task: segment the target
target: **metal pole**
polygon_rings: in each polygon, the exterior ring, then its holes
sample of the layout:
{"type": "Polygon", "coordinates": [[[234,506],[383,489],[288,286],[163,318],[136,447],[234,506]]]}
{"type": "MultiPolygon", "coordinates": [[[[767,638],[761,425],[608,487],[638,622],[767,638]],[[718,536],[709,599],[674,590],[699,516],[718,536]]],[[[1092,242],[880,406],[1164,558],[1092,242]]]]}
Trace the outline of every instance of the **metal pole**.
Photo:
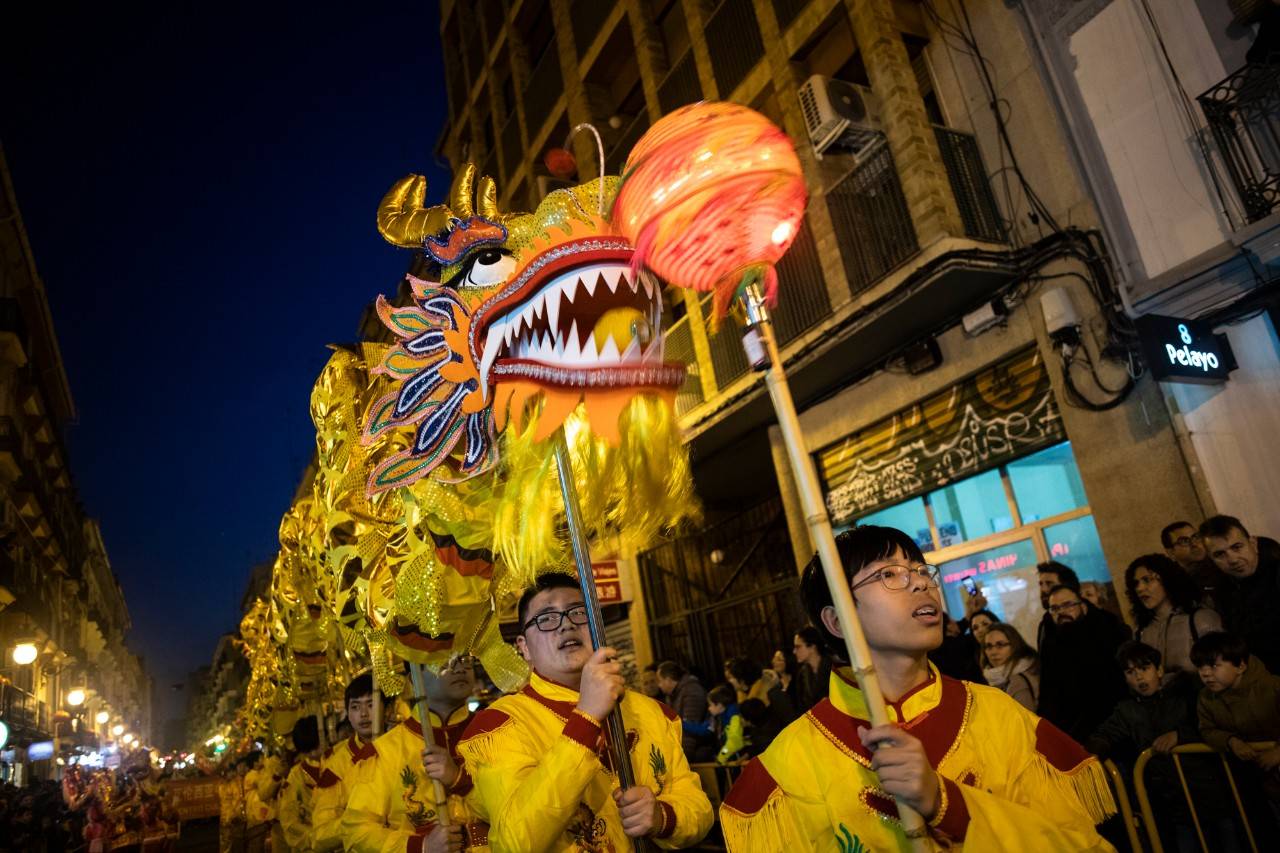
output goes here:
{"type": "MultiPolygon", "coordinates": [[[[415,695],[414,699],[423,733],[424,745],[428,742],[429,737],[434,744],[433,729],[431,725],[425,678],[422,664],[409,662],[410,673],[415,695]]],[[[451,823],[448,808],[447,795],[440,780],[432,778],[433,795],[435,800],[438,823],[446,827],[451,823]]]]}
{"type": "MultiPolygon", "coordinates": [[[[581,513],[565,432],[562,426],[554,437],[555,457],[569,534],[588,618],[588,627],[593,650],[604,645],[603,619],[595,586],[586,534],[582,524],[581,513]]],[[[627,790],[635,785],[634,776],[626,746],[625,725],[619,700],[609,715],[606,722],[610,755],[622,790],[627,790]]],[[[645,838],[632,839],[634,848],[639,851],[651,849],[645,838]]]]}
{"type": "MultiPolygon", "coordinates": [[[[747,313],[749,335],[753,331],[759,333],[759,341],[743,338],[748,358],[759,370],[765,357],[768,361],[765,376],[766,386],[773,404],[808,527],[823,568],[855,678],[865,698],[872,726],[891,724],[848,582],[844,575],[829,518],[812,461],[806,450],[798,418],[763,297],[758,284],[748,283],[741,298],[747,313]]],[[[897,799],[901,825],[913,850],[928,850],[927,829],[922,816],[897,799]]]]}

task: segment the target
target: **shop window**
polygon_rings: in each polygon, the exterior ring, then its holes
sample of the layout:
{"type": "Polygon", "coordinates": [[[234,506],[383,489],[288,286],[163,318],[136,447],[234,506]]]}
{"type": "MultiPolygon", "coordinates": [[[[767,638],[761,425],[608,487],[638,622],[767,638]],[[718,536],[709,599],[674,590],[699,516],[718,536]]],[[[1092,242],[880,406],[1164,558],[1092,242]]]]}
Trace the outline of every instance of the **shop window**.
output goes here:
{"type": "Polygon", "coordinates": [[[908,501],[888,507],[859,519],[858,525],[875,525],[895,528],[904,532],[912,538],[923,551],[933,550],[933,542],[924,499],[919,497],[908,501]]]}
{"type": "Polygon", "coordinates": [[[960,481],[930,494],[929,501],[938,529],[938,547],[943,548],[1010,529],[1015,525],[999,470],[993,470],[960,481]]]}
{"type": "Polygon", "coordinates": [[[1069,442],[1063,442],[1009,463],[1007,469],[1019,513],[1023,523],[1045,519],[1088,504],[1083,486],[1069,442]]]}
{"type": "Polygon", "coordinates": [[[1110,582],[1111,578],[1092,516],[1086,515],[1081,517],[1045,527],[1044,534],[1050,558],[1070,566],[1082,581],[1110,582]]]}
{"type": "Polygon", "coordinates": [[[945,606],[953,619],[961,618],[965,612],[964,602],[968,594],[965,581],[970,578],[986,597],[989,608],[1005,622],[1012,623],[1029,643],[1035,645],[1037,625],[1043,615],[1039,599],[1036,567],[1038,560],[1035,544],[1030,537],[944,562],[939,565],[945,606]]]}

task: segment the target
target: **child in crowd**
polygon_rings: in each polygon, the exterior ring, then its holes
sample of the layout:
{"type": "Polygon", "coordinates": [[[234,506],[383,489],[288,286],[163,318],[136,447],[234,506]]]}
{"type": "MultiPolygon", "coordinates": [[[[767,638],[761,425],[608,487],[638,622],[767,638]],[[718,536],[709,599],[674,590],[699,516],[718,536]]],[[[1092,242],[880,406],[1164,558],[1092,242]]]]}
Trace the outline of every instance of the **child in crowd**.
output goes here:
{"type": "MultiPolygon", "coordinates": [[[[1164,685],[1165,672],[1160,651],[1142,642],[1130,641],[1120,646],[1115,657],[1131,693],[1085,742],[1086,748],[1101,759],[1112,758],[1131,775],[1135,759],[1148,747],[1157,753],[1146,766],[1144,777],[1160,827],[1168,832],[1163,841],[1165,848],[1188,852],[1199,849],[1194,824],[1170,753],[1177,745],[1197,742],[1195,685],[1179,677],[1164,685]]],[[[1200,820],[1220,842],[1216,849],[1227,851],[1241,850],[1232,818],[1229,799],[1222,795],[1223,781],[1217,760],[1206,756],[1186,756],[1181,760],[1200,820]]]]}
{"type": "Polygon", "coordinates": [[[708,718],[702,723],[683,722],[683,728],[685,733],[701,736],[712,734],[716,736],[720,745],[716,758],[718,763],[723,764],[733,758],[746,744],[743,720],[739,712],[736,690],[726,685],[719,685],[708,691],[708,718]]]}
{"type": "Polygon", "coordinates": [[[1262,662],[1250,654],[1244,639],[1224,631],[1203,635],[1192,647],[1191,657],[1205,688],[1200,695],[1198,705],[1199,728],[1204,741],[1217,750],[1257,767],[1263,775],[1262,786],[1274,816],[1280,818],[1280,745],[1258,750],[1251,743],[1280,741],[1280,678],[1270,673],[1262,662]]]}

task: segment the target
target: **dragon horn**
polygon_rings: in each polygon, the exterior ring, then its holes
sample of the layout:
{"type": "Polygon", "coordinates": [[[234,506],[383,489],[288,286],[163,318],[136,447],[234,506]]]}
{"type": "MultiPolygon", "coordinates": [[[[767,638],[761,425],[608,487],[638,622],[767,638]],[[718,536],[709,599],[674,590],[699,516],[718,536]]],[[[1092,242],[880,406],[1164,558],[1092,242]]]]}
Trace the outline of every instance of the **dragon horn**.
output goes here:
{"type": "Polygon", "coordinates": [[[473,204],[473,198],[475,185],[476,169],[474,163],[466,163],[455,177],[449,193],[449,202],[455,216],[459,219],[464,221],[469,219],[474,215],[473,204]]]}
{"type": "Polygon", "coordinates": [[[453,214],[447,205],[439,205],[428,208],[424,206],[427,183],[425,176],[412,174],[398,180],[384,197],[378,208],[377,223],[379,233],[391,244],[404,248],[420,248],[425,237],[435,235],[447,229],[453,214]]]}
{"type": "Polygon", "coordinates": [[[492,222],[498,222],[502,219],[497,202],[497,189],[496,184],[492,178],[486,175],[480,178],[476,196],[476,200],[479,210],[479,215],[492,222]]]}

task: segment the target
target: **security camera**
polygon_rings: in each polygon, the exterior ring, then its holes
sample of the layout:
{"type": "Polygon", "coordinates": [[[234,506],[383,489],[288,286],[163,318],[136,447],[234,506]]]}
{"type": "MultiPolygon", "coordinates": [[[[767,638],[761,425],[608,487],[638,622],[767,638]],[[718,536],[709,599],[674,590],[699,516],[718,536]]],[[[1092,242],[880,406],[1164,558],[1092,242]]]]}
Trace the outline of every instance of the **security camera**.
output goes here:
{"type": "Polygon", "coordinates": [[[1068,291],[1060,286],[1043,292],[1040,299],[1047,332],[1051,340],[1057,345],[1073,345],[1079,342],[1079,328],[1081,320],[1068,291]]]}

